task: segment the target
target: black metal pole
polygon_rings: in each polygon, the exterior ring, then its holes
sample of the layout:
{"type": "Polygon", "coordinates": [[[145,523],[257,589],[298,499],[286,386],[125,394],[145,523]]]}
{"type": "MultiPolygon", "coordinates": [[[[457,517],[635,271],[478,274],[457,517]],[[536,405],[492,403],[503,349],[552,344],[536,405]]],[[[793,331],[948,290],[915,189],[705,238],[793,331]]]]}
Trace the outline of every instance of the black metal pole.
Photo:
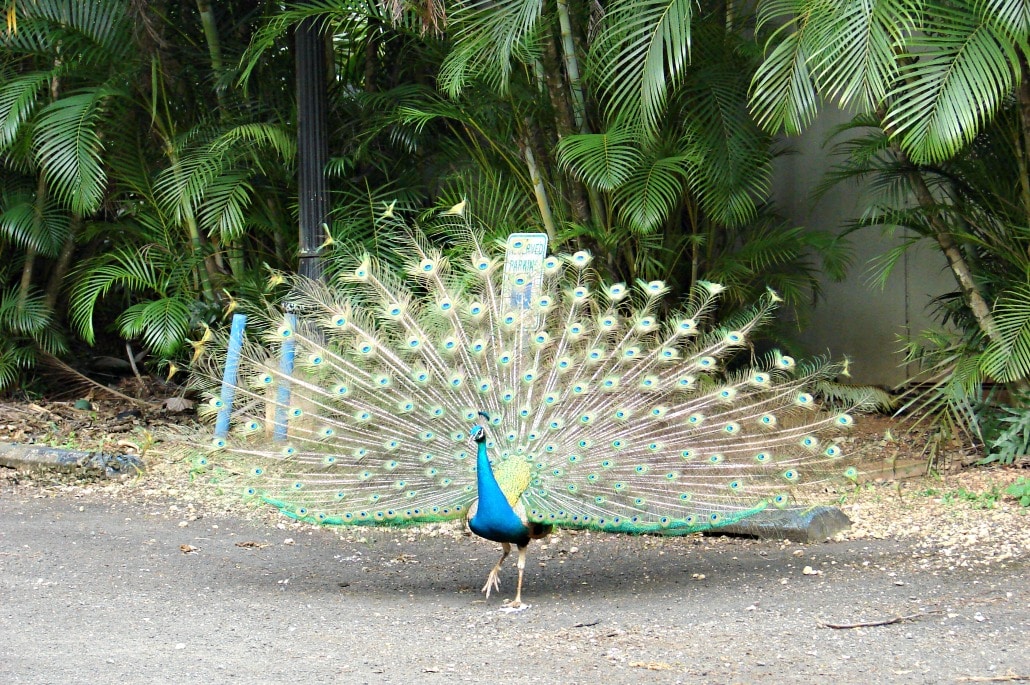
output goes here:
{"type": "Polygon", "coordinates": [[[325,46],[315,18],[307,18],[298,24],[295,32],[296,42],[296,67],[298,126],[299,212],[299,274],[311,278],[321,278],[323,271],[319,251],[327,238],[323,225],[328,223],[328,194],[325,170],[328,158],[327,115],[327,67],[325,46]]]}

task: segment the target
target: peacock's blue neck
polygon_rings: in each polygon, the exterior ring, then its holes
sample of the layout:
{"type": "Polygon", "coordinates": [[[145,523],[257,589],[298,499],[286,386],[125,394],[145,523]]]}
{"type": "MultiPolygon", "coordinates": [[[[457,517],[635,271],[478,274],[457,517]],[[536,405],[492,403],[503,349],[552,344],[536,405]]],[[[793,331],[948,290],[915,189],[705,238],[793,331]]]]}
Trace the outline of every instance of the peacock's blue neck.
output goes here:
{"type": "Polygon", "coordinates": [[[497,542],[505,542],[524,545],[529,543],[529,530],[507,500],[491,468],[484,439],[477,442],[477,484],[478,500],[476,512],[469,520],[469,528],[478,536],[497,542]]]}

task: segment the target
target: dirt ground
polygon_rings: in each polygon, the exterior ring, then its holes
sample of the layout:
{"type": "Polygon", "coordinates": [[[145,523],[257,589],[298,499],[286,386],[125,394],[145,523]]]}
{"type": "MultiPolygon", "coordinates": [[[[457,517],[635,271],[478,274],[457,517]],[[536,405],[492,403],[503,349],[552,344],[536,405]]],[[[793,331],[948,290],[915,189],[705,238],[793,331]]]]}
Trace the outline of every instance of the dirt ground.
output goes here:
{"type": "MultiPolygon", "coordinates": [[[[946,466],[969,460],[960,445],[949,445],[938,455],[944,476],[870,482],[842,495],[838,503],[854,524],[850,531],[820,545],[709,536],[661,539],[561,532],[531,549],[524,598],[532,606],[519,614],[502,611],[501,600],[514,592],[514,565],[502,573],[501,596],[485,600],[479,590],[499,550],[455,525],[407,529],[321,529],[253,510],[190,479],[187,466],[145,450],[146,474],[120,481],[0,470],[0,683],[361,683],[460,682],[677,683],[852,682],[907,683],[1030,681],[1030,513],[1002,491],[1028,470],[975,468],[951,472],[946,466]]],[[[146,448],[156,424],[186,420],[160,409],[122,417],[117,403],[84,411],[60,404],[0,404],[0,440],[45,441],[74,448],[103,441],[111,449],[146,448]]],[[[928,439],[917,434],[892,441],[892,425],[871,418],[856,437],[893,463],[923,455],[928,439]]]]}

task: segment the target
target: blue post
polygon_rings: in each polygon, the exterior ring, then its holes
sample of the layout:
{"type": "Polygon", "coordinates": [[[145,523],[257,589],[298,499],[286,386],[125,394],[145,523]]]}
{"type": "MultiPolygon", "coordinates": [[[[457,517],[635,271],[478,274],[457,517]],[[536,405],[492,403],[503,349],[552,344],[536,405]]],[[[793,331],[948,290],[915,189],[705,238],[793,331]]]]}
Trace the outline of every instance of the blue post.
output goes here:
{"type": "Polygon", "coordinates": [[[290,401],[291,391],[289,378],[292,374],[294,366],[296,342],[296,334],[297,318],[295,314],[287,314],[287,322],[292,334],[284,340],[282,345],[280,363],[280,379],[277,389],[273,437],[274,441],[283,441],[287,440],[288,416],[288,409],[290,401]]]}
{"type": "Polygon", "coordinates": [[[216,419],[215,432],[216,437],[225,437],[229,432],[232,408],[237,384],[239,367],[247,315],[241,314],[235,314],[232,321],[220,397],[222,404],[216,419]]]}

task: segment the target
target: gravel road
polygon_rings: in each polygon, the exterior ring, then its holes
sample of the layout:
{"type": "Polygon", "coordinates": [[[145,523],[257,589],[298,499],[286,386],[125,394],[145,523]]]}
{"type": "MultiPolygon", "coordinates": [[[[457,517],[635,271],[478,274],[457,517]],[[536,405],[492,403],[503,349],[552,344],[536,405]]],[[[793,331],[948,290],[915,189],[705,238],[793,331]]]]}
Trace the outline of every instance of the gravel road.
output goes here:
{"type": "MultiPolygon", "coordinates": [[[[565,532],[532,549],[523,598],[532,606],[521,613],[504,613],[499,598],[484,600],[479,590],[499,551],[457,529],[336,531],[206,510],[174,497],[120,498],[96,488],[49,488],[10,479],[0,482],[0,682],[13,684],[262,683],[447,683],[461,682],[578,683],[893,683],[1000,682],[1030,679],[1030,589],[1027,553],[978,558],[976,550],[928,543],[922,537],[850,537],[815,545],[715,537],[656,539],[565,532]]],[[[514,566],[502,573],[502,598],[514,592],[514,566]]]]}

